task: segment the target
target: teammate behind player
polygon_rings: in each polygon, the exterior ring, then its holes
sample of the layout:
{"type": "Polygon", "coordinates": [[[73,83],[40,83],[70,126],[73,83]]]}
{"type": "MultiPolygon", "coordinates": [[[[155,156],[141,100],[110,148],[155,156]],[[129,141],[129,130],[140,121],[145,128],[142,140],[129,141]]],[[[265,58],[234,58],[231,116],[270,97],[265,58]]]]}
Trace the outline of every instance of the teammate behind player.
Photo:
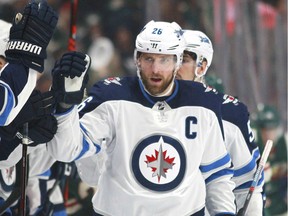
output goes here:
{"type": "MultiPolygon", "coordinates": [[[[102,174],[99,180],[96,193],[93,198],[93,207],[96,215],[130,216],[157,215],[204,215],[205,201],[206,195],[209,202],[209,210],[212,215],[235,215],[235,208],[233,191],[235,184],[230,180],[234,171],[230,169],[231,161],[224,144],[221,128],[220,104],[216,96],[212,93],[205,93],[206,88],[196,83],[175,80],[175,76],[181,63],[184,44],[181,27],[175,23],[150,21],[137,36],[136,41],[135,61],[138,68],[138,77],[110,78],[95,84],[92,88],[87,98],[79,107],[80,118],[75,106],[60,102],[56,117],[59,123],[58,130],[54,138],[47,146],[49,151],[57,160],[70,161],[92,156],[105,149],[107,156],[102,174]]],[[[63,81],[62,71],[53,70],[53,85],[58,82],[58,87],[52,87],[57,90],[61,85],[64,95],[71,92],[69,82],[74,81],[78,83],[80,88],[81,79],[76,77],[70,80],[70,71],[65,72],[66,77],[63,81]]],[[[78,164],[78,172],[83,173],[87,169],[78,164]]]]}
{"type": "MultiPolygon", "coordinates": [[[[234,171],[234,175],[232,179],[236,185],[234,192],[236,198],[237,210],[239,210],[243,205],[254,174],[257,167],[257,162],[260,157],[259,149],[258,148],[254,141],[254,137],[250,127],[249,114],[246,106],[234,98],[228,95],[217,92],[215,93],[220,96],[220,101],[222,101],[222,113],[225,141],[227,149],[230,154],[235,169],[234,171]]],[[[184,30],[184,36],[186,43],[183,59],[183,63],[177,74],[178,79],[198,81],[199,82],[204,83],[205,75],[212,62],[213,54],[213,49],[211,41],[203,32],[188,30],[184,30]]],[[[261,192],[264,181],[262,175],[248,208],[247,215],[259,216],[262,215],[263,204],[261,192]]],[[[206,205],[210,205],[208,201],[206,205]]]]}
{"type": "MultiPolygon", "coordinates": [[[[52,36],[57,23],[58,17],[57,13],[49,6],[45,0],[42,0],[39,4],[34,1],[31,2],[26,5],[22,13],[18,13],[13,21],[9,34],[9,40],[7,37],[7,44],[5,54],[8,63],[2,69],[0,76],[0,126],[4,126],[10,124],[19,112],[31,94],[36,84],[37,76],[44,71],[44,61],[47,57],[46,50],[52,36]]],[[[1,34],[1,38],[6,36],[8,34],[1,34]]]]}

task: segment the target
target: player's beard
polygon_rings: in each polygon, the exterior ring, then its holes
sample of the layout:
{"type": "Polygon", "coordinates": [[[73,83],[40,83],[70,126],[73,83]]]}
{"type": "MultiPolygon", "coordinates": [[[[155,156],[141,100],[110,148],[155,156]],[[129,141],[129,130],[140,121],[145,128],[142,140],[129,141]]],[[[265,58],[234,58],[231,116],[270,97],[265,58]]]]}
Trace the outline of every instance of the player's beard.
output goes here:
{"type": "Polygon", "coordinates": [[[153,84],[150,78],[146,77],[141,72],[142,82],[146,90],[150,94],[154,96],[157,96],[165,94],[168,90],[170,86],[174,80],[174,76],[172,72],[171,76],[165,79],[162,77],[158,77],[161,78],[161,85],[157,85],[153,84]]]}

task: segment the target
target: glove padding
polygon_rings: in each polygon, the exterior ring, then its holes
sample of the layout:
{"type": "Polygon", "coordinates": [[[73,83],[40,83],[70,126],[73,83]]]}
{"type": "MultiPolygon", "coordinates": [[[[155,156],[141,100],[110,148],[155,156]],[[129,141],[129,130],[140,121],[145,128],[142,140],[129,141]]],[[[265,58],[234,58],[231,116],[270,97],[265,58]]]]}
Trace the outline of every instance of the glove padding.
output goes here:
{"type": "Polygon", "coordinates": [[[63,103],[71,105],[78,104],[82,102],[84,95],[84,91],[89,78],[87,72],[90,67],[91,62],[90,57],[86,54],[81,53],[79,52],[73,51],[64,54],[61,59],[56,62],[54,67],[52,70],[52,74],[53,80],[52,85],[52,89],[55,93],[56,101],[58,103],[63,103]]]}
{"type": "MultiPolygon", "coordinates": [[[[28,139],[32,141],[33,142],[28,145],[31,146],[35,146],[39,144],[44,144],[48,142],[53,138],[57,131],[58,126],[56,118],[52,115],[51,114],[40,118],[33,120],[28,123],[28,139]]],[[[8,142],[14,143],[17,139],[19,144],[21,143],[23,136],[22,131],[23,127],[22,129],[19,125],[16,129],[9,127],[10,128],[5,127],[6,129],[5,135],[3,137],[3,130],[2,126],[0,129],[1,133],[1,143],[2,145],[2,141],[6,140],[8,142]],[[16,135],[17,132],[17,137],[16,135]]]]}
{"type": "Polygon", "coordinates": [[[33,146],[38,144],[45,143],[49,142],[53,138],[56,133],[58,126],[56,118],[52,115],[51,114],[40,118],[41,119],[35,119],[28,123],[28,137],[34,142],[28,146],[33,146]]]}
{"type": "Polygon", "coordinates": [[[44,60],[47,56],[46,52],[46,48],[51,40],[53,33],[57,24],[58,18],[58,14],[47,4],[46,0],[42,0],[38,5],[34,0],[31,1],[25,8],[22,14],[18,13],[14,18],[10,32],[8,45],[5,54],[9,62],[21,62],[26,66],[43,73],[44,67],[44,60]]]}
{"type": "Polygon", "coordinates": [[[34,90],[21,110],[13,121],[7,126],[0,127],[0,135],[1,137],[5,137],[6,139],[11,140],[15,138],[17,132],[22,131],[22,127],[24,123],[29,122],[33,120],[41,118],[51,114],[53,111],[55,107],[55,99],[52,92],[41,93],[40,91],[34,90]]]}

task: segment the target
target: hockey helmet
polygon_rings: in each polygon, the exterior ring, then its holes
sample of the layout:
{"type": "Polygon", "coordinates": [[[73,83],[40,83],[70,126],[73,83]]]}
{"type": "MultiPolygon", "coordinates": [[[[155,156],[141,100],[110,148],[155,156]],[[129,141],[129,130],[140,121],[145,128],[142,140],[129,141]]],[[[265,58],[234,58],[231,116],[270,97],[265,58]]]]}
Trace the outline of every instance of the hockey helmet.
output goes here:
{"type": "MultiPolygon", "coordinates": [[[[143,27],[142,31],[138,35],[136,39],[135,45],[136,47],[134,55],[134,59],[138,68],[137,61],[139,51],[145,53],[162,54],[169,54],[176,55],[177,61],[176,59],[176,63],[175,72],[179,68],[182,62],[184,47],[185,49],[185,44],[183,36],[183,31],[181,27],[175,22],[169,23],[170,22],[156,21],[152,20],[143,27]]],[[[138,70],[139,72],[139,67],[138,70]]]]}
{"type": "MultiPolygon", "coordinates": [[[[205,75],[212,62],[213,54],[213,46],[211,41],[208,37],[207,35],[200,31],[192,30],[184,30],[184,32],[183,36],[185,40],[186,45],[185,50],[186,51],[194,53],[197,55],[196,63],[197,67],[201,67],[203,60],[206,59],[207,63],[207,67],[206,67],[204,72],[201,76],[205,75]]],[[[196,76],[200,76],[197,73],[196,76]]]]}
{"type": "Polygon", "coordinates": [[[12,25],[12,24],[0,19],[0,55],[5,55],[5,53],[4,53],[6,49],[9,38],[9,34],[10,28],[12,25]]]}

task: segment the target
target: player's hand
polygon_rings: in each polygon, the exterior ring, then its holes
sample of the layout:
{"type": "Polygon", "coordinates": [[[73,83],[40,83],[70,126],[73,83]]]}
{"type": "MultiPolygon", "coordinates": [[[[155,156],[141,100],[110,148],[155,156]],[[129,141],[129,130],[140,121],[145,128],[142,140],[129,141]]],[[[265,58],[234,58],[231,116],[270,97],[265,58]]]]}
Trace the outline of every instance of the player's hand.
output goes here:
{"type": "Polygon", "coordinates": [[[58,21],[58,14],[47,4],[46,0],[42,0],[39,4],[33,0],[27,4],[23,12],[16,14],[11,27],[10,30],[9,40],[7,49],[5,52],[8,61],[13,62],[21,62],[26,66],[33,69],[37,70],[39,72],[43,72],[44,68],[44,60],[47,56],[46,49],[51,39],[58,21]]]}
{"type": "Polygon", "coordinates": [[[40,91],[34,90],[29,98],[21,110],[16,117],[8,126],[0,127],[0,137],[4,137],[9,140],[13,139],[16,135],[16,133],[22,130],[22,127],[24,123],[33,121],[34,120],[39,119],[50,114],[54,111],[55,105],[55,99],[52,92],[41,93],[40,91]]]}
{"type": "Polygon", "coordinates": [[[91,64],[91,60],[89,56],[80,52],[73,51],[64,54],[61,59],[56,62],[54,67],[52,71],[52,76],[53,80],[52,85],[52,89],[55,93],[57,102],[62,108],[68,109],[74,105],[76,105],[82,102],[84,95],[84,91],[86,87],[88,80],[88,70],[91,64]]]}
{"type": "Polygon", "coordinates": [[[47,115],[38,119],[32,120],[32,121],[28,123],[28,137],[34,142],[30,145],[32,146],[49,142],[53,138],[57,131],[58,125],[56,118],[51,114],[49,115],[47,115]]]}
{"type": "MultiPolygon", "coordinates": [[[[39,144],[44,144],[48,142],[53,138],[57,131],[58,125],[56,118],[51,114],[50,114],[37,119],[33,120],[28,123],[28,132],[29,146],[35,146],[39,144]]],[[[7,127],[0,127],[1,141],[1,145],[3,140],[3,144],[7,142],[11,143],[11,145],[17,143],[17,145],[21,143],[23,137],[22,128],[20,127],[17,128],[9,126],[5,126],[7,127]]]]}

